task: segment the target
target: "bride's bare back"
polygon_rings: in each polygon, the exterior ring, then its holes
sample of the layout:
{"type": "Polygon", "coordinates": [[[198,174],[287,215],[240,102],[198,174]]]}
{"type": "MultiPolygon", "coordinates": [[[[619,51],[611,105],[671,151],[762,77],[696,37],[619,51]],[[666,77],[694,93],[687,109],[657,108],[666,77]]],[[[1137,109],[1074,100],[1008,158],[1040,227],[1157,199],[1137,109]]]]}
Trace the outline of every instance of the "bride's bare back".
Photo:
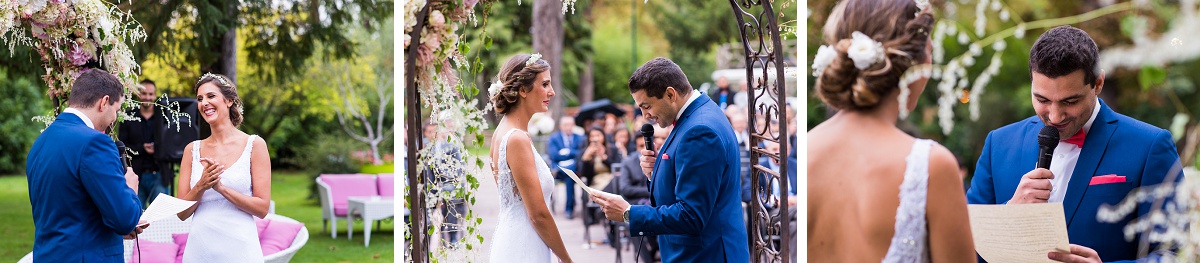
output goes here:
{"type": "MultiPolygon", "coordinates": [[[[916,139],[885,123],[867,121],[856,114],[839,114],[808,132],[808,260],[812,262],[879,262],[886,255],[894,233],[900,190],[906,167],[905,160],[916,139]]],[[[935,145],[930,151],[929,178],[926,217],[928,223],[930,258],[935,262],[969,262],[975,260],[966,213],[966,202],[957,168],[957,161],[949,151],[940,145],[935,145]]]]}

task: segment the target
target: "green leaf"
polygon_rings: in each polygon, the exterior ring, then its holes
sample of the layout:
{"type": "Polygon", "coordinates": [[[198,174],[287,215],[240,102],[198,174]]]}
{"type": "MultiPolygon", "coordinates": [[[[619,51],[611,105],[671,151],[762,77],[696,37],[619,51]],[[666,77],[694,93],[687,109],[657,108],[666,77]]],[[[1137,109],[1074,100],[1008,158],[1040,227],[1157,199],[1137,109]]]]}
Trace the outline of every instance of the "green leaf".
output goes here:
{"type": "Polygon", "coordinates": [[[1167,73],[1165,69],[1161,67],[1147,65],[1142,67],[1138,75],[1138,81],[1143,91],[1148,90],[1155,85],[1161,84],[1165,82],[1167,73]]]}
{"type": "Polygon", "coordinates": [[[493,38],[487,35],[486,35],[482,38],[484,38],[484,45],[485,49],[490,49],[492,45],[493,41],[493,38]]]}
{"type": "Polygon", "coordinates": [[[1135,15],[1131,15],[1125,17],[1121,19],[1120,24],[1121,33],[1127,36],[1133,36],[1137,31],[1144,30],[1146,27],[1147,19],[1141,16],[1135,15]]]}
{"type": "Polygon", "coordinates": [[[477,238],[480,242],[481,243],[485,242],[484,241],[484,237],[480,235],[475,236],[477,237],[477,238]]]}

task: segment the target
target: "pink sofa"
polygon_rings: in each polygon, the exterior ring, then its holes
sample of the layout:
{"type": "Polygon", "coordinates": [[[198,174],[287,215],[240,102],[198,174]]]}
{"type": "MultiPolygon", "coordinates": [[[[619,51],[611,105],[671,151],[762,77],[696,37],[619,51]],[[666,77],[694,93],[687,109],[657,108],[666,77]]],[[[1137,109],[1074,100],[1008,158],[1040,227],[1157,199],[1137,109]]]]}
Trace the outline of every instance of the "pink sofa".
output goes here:
{"type": "Polygon", "coordinates": [[[333,238],[337,238],[337,223],[338,219],[347,220],[347,214],[348,198],[352,196],[375,196],[379,195],[379,180],[376,175],[366,174],[322,174],[316,179],[322,208],[323,230],[327,230],[327,227],[332,226],[331,234],[333,238]]]}

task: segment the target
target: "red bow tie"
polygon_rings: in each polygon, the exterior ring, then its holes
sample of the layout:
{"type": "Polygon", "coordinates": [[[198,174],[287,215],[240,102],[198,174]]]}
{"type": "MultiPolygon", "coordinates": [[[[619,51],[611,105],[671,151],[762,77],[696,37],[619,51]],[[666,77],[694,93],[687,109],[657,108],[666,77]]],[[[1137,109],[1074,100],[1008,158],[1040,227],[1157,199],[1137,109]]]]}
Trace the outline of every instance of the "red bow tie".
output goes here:
{"type": "Polygon", "coordinates": [[[1071,137],[1065,140],[1064,141],[1064,142],[1076,145],[1081,148],[1082,148],[1083,145],[1085,141],[1086,135],[1087,132],[1085,130],[1081,129],[1081,130],[1071,137]]]}

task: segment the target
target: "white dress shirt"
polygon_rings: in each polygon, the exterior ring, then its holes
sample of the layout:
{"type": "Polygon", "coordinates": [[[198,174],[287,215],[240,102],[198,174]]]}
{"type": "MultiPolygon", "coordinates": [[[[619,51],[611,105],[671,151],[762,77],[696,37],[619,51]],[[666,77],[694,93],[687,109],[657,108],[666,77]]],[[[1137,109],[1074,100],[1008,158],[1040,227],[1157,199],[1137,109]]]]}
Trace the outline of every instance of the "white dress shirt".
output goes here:
{"type": "Polygon", "coordinates": [[[682,107],[677,114],[676,119],[676,123],[682,115],[685,111],[692,103],[693,102],[701,96],[700,92],[695,90],[693,90],[690,96],[687,101],[682,107]]]}
{"type": "MultiPolygon", "coordinates": [[[[1053,203],[1061,203],[1065,196],[1071,178],[1081,152],[1081,147],[1065,142],[1065,138],[1061,138],[1053,153],[1053,157],[1049,169],[1054,176],[1051,180],[1052,188],[1048,202],[1053,203]]],[[[1081,132],[1089,132],[1097,115],[1100,108],[1099,100],[1097,99],[1091,116],[1082,128],[1081,132]]]]}
{"type": "Polygon", "coordinates": [[[90,128],[95,129],[94,123],[90,119],[89,117],[88,117],[79,110],[74,108],[69,107],[62,112],[63,113],[69,113],[73,114],[77,116],[90,128]]]}

